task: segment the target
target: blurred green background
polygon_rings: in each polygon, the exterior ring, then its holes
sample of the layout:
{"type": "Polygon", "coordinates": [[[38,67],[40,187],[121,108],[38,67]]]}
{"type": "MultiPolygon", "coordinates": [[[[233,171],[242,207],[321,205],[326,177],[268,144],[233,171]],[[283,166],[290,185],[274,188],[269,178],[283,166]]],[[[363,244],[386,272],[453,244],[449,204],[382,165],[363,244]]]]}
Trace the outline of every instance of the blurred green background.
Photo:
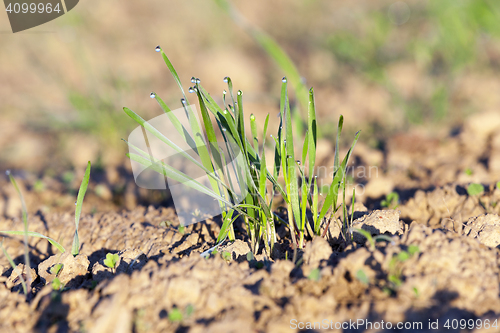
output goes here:
{"type": "MultiPolygon", "coordinates": [[[[109,0],[105,1],[80,1],[77,7],[61,18],[24,32],[11,34],[6,12],[0,15],[0,168],[15,168],[37,172],[48,170],[55,173],[74,168],[84,169],[87,160],[102,167],[128,164],[124,156],[127,147],[121,140],[136,126],[122,111],[123,106],[129,107],[147,119],[160,114],[161,110],[149,96],[151,91],[157,92],[171,108],[179,107],[181,95],[160,56],[153,49],[160,44],[172,61],[187,89],[191,75],[200,78],[205,88],[218,98],[225,87],[222,77],[231,76],[236,88],[245,91],[245,112],[263,116],[278,113],[280,80],[284,73],[262,48],[212,0],[127,2],[109,0]]],[[[360,141],[377,148],[386,136],[420,127],[431,133],[448,130],[462,124],[471,112],[500,110],[500,2],[496,0],[387,1],[383,0],[350,1],[312,0],[239,1],[231,2],[249,22],[269,34],[291,57],[308,87],[314,86],[322,136],[332,139],[339,114],[344,114],[347,131],[364,130],[360,141]]]]}

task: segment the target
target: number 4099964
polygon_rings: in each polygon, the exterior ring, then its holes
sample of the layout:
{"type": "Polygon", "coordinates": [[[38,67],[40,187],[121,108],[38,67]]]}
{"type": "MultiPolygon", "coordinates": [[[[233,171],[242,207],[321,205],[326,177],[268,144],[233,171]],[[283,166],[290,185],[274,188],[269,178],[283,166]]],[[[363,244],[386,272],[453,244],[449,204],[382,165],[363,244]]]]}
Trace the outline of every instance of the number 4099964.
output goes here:
{"type": "Polygon", "coordinates": [[[17,13],[50,13],[54,12],[58,13],[61,11],[59,3],[54,6],[50,3],[9,3],[5,10],[10,14],[11,13],[19,14],[17,13]]]}

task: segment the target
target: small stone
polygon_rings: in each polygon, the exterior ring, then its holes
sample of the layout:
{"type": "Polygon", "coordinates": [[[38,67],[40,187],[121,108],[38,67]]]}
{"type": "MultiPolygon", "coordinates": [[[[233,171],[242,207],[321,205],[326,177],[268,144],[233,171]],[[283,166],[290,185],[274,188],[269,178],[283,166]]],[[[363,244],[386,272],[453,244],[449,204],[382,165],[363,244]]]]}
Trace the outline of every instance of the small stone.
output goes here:
{"type": "MultiPolygon", "coordinates": [[[[19,279],[18,273],[19,271],[26,282],[27,276],[26,266],[21,263],[17,265],[16,270],[12,270],[11,276],[7,279],[6,283],[6,287],[9,289],[13,289],[11,290],[16,291],[22,290],[22,281],[20,277],[19,279]]],[[[31,268],[31,286],[33,286],[36,279],[38,275],[36,273],[35,269],[31,268]]]]}
{"type": "MultiPolygon", "coordinates": [[[[403,223],[399,219],[400,211],[394,210],[374,210],[372,213],[365,215],[354,221],[352,227],[362,229],[370,232],[372,236],[382,235],[383,234],[391,236],[403,234],[403,223]]],[[[363,236],[358,233],[353,233],[353,238],[356,243],[363,243],[366,241],[364,236],[363,236]]]]}
{"type": "Polygon", "coordinates": [[[500,243],[500,216],[495,214],[485,214],[475,217],[471,217],[467,222],[464,229],[463,234],[469,237],[477,239],[481,243],[489,247],[497,247],[500,243]]]}

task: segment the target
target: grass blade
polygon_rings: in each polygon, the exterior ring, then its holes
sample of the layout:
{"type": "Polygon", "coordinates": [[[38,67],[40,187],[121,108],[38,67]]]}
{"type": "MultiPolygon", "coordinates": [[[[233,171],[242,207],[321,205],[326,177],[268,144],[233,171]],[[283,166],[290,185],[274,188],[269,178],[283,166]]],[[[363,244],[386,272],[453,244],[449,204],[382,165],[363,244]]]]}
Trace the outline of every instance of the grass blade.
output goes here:
{"type": "MultiPolygon", "coordinates": [[[[306,134],[308,146],[308,152],[309,160],[308,158],[309,176],[309,183],[310,185],[314,174],[314,172],[316,155],[317,135],[316,112],[315,109],[314,96],[314,92],[312,87],[309,92],[308,117],[308,129],[306,134]]],[[[304,165],[306,160],[303,160],[304,165]]]]}
{"type": "Polygon", "coordinates": [[[31,273],[31,268],[29,256],[28,243],[28,214],[26,204],[23,196],[19,188],[15,179],[11,174],[10,169],[6,173],[14,187],[21,201],[22,207],[22,216],[24,227],[24,254],[25,264],[27,271],[27,285],[31,285],[32,280],[31,273]]]}
{"type": "MultiPolygon", "coordinates": [[[[64,247],[52,238],[48,237],[37,232],[27,231],[27,236],[42,238],[47,240],[53,245],[62,253],[66,252],[65,251],[64,247]]],[[[14,235],[23,235],[26,233],[23,231],[0,231],[0,233],[14,235]]]]}
{"type": "Polygon", "coordinates": [[[79,254],[79,249],[80,245],[79,241],[78,230],[81,213],[84,197],[86,193],[89,181],[90,175],[91,163],[89,161],[79,190],[76,203],[75,220],[75,232],[72,247],[72,255],[75,256],[79,254]]]}

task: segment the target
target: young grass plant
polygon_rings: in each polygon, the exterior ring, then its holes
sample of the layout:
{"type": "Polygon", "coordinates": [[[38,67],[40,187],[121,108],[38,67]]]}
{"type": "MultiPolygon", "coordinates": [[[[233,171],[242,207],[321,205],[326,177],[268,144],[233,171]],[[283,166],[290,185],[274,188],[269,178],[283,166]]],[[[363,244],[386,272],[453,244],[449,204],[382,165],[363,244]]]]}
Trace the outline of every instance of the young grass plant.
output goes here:
{"type": "Polygon", "coordinates": [[[277,240],[275,222],[282,219],[271,210],[276,192],[283,198],[288,210],[288,224],[293,246],[303,248],[307,231],[311,237],[320,236],[321,227],[326,215],[330,211],[334,214],[341,207],[337,203],[339,189],[344,192],[344,210],[346,212],[345,203],[346,171],[348,160],[359,137],[359,131],[355,136],[353,144],[341,163],[338,155],[340,134],[343,124],[343,116],[339,119],[333,177],[324,201],[320,205],[319,200],[318,180],[314,173],[317,139],[317,127],[313,88],[309,90],[308,113],[308,126],[301,154],[302,161],[296,160],[291,111],[289,102],[286,77],[282,78],[280,124],[276,136],[270,135],[274,142],[274,159],[271,171],[267,168],[265,151],[269,115],[265,118],[262,139],[258,139],[257,122],[255,115],[250,115],[251,139],[247,138],[245,129],[242,92],[233,93],[233,84],[229,77],[224,78],[228,88],[223,95],[223,107],[219,106],[200,84],[200,80],[193,77],[191,81],[195,85],[189,88],[189,93],[196,93],[201,111],[204,133],[196,122],[193,110],[188,105],[180,79],[170,61],[159,45],[155,51],[160,52],[183,95],[182,104],[190,120],[191,132],[184,129],[175,115],[155,93],[151,93],[183,139],[200,158],[201,163],[183,151],[163,134],[131,110],[124,107],[125,112],[147,131],[188,159],[206,173],[209,177],[211,187],[206,186],[181,171],[167,164],[135,146],[127,142],[137,153],[128,153],[129,158],[142,164],[163,175],[210,196],[219,202],[222,213],[222,225],[217,241],[218,245],[227,238],[234,240],[233,222],[239,217],[243,218],[250,240],[253,253],[257,253],[262,243],[270,256],[277,240]],[[231,166],[234,172],[232,177],[226,160],[236,160],[238,153],[241,153],[243,162],[231,166]],[[234,189],[234,184],[245,184],[246,192],[240,199],[234,189]],[[217,140],[216,127],[223,139],[228,153],[227,159],[217,140]],[[206,133],[208,144],[204,144],[203,138],[206,133]],[[212,124],[213,118],[217,127],[212,124]],[[308,165],[307,171],[303,163],[308,165]]]}
{"type": "MultiPolygon", "coordinates": [[[[1,243],[0,246],[4,254],[13,268],[21,279],[24,292],[27,293],[26,285],[31,286],[32,279],[31,274],[31,270],[29,258],[28,241],[28,236],[41,238],[45,239],[62,253],[66,251],[62,245],[53,239],[37,232],[29,231],[28,228],[28,213],[24,198],[15,179],[11,174],[9,170],[6,173],[17,192],[20,198],[22,206],[22,216],[24,227],[23,231],[12,230],[4,231],[0,231],[1,234],[16,235],[24,235],[24,254],[27,280],[25,281],[12,260],[1,243]]],[[[76,206],[75,219],[75,227],[76,227],[72,249],[72,253],[75,257],[79,252],[79,245],[78,228],[84,196],[88,185],[90,174],[90,161],[88,164],[78,195],[77,201],[75,202],[76,206]]]]}

